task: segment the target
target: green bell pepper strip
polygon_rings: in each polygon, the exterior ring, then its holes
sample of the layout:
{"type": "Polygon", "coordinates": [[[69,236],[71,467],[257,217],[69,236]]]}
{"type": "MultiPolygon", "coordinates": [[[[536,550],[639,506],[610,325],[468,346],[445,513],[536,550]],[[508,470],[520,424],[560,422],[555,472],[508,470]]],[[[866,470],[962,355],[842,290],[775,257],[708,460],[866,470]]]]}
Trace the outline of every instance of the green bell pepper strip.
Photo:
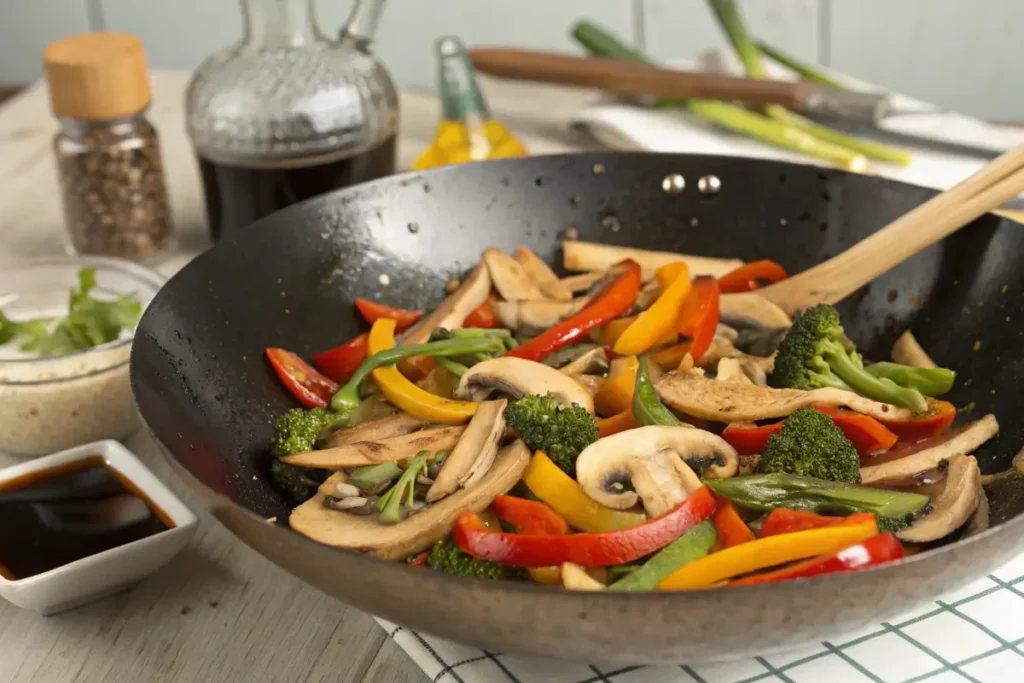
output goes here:
{"type": "Polygon", "coordinates": [[[649,377],[647,369],[647,359],[645,355],[641,355],[638,359],[638,365],[632,402],[632,410],[635,420],[642,426],[654,425],[669,426],[681,426],[681,422],[669,409],[662,404],[649,377]]]}
{"type": "Polygon", "coordinates": [[[881,379],[887,379],[904,388],[915,389],[927,396],[937,396],[948,392],[953,386],[956,374],[953,370],[942,368],[917,368],[891,362],[880,362],[866,366],[865,370],[870,374],[881,379]]]}
{"type": "Polygon", "coordinates": [[[681,567],[705,556],[709,553],[716,540],[716,534],[713,524],[709,521],[704,521],[654,555],[645,563],[622,578],[609,585],[606,590],[611,591],[654,591],[661,581],[681,567]]]}

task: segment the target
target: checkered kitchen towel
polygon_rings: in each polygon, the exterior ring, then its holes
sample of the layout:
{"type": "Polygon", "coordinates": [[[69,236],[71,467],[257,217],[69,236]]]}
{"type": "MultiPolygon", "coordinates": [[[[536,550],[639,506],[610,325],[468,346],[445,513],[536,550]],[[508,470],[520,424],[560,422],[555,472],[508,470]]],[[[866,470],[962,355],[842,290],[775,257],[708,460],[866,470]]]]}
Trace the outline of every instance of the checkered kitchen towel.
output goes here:
{"type": "Polygon", "coordinates": [[[910,683],[922,680],[931,683],[1007,683],[1024,679],[1024,554],[1002,568],[960,590],[894,619],[833,642],[827,641],[795,651],[716,664],[611,667],[516,656],[476,649],[420,634],[379,619],[379,623],[435,683],[731,683],[763,681],[767,683],[910,683]]]}

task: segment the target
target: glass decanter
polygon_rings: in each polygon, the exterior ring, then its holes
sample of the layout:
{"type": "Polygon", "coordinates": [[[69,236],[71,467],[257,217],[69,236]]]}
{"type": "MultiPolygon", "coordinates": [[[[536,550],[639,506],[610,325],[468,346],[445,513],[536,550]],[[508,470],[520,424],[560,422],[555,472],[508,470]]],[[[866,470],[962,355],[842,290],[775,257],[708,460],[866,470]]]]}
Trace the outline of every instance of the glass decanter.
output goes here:
{"type": "Polygon", "coordinates": [[[186,94],[186,124],[200,167],[211,236],[215,240],[281,208],[319,194],[394,173],[396,162],[396,138],[399,116],[397,92],[389,73],[369,49],[385,0],[358,0],[337,39],[327,36],[318,27],[313,14],[313,0],[242,0],[245,30],[242,42],[208,57],[194,73],[186,94]]]}

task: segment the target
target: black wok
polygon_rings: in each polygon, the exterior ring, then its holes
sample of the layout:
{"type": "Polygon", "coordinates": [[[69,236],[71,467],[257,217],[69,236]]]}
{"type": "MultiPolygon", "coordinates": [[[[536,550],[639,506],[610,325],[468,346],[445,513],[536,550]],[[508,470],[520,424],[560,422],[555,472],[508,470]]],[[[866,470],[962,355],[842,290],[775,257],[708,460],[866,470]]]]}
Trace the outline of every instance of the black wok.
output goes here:
{"type": "MultiPolygon", "coordinates": [[[[705,156],[601,153],[472,164],[387,178],[309,201],[265,218],[196,259],[170,281],[150,305],[138,330],[130,366],[134,389],[143,417],[185,479],[206,496],[215,516],[247,544],[304,580],[349,604],[412,628],[493,650],[595,661],[656,662],[704,661],[759,653],[835,636],[883,620],[988,572],[1024,549],[1024,525],[1019,517],[975,537],[875,570],[778,585],[665,594],[589,594],[514,583],[462,580],[319,545],[265,518],[286,519],[290,507],[269,478],[267,446],[275,416],[294,405],[269,371],[261,350],[278,345],[305,355],[334,346],[365,329],[353,312],[354,297],[376,298],[393,305],[428,309],[442,298],[446,282],[463,274],[489,245],[508,251],[524,243],[554,264],[560,262],[559,239],[570,226],[585,240],[723,257],[774,258],[794,273],[840,251],[934,194],[926,189],[870,177],[784,163],[705,156]],[[720,193],[699,193],[697,179],[710,173],[722,180],[720,193]],[[687,185],[678,195],[663,191],[664,177],[681,173],[687,185]]],[[[1014,408],[1023,402],[1024,272],[1017,263],[1024,250],[1024,226],[989,215],[887,274],[840,306],[849,335],[872,357],[884,359],[898,334],[909,327],[938,362],[959,371],[958,386],[949,398],[959,406],[974,404],[973,417],[995,411],[1003,433],[977,454],[985,472],[1005,469],[1024,440],[1024,425],[1014,408]]],[[[1016,500],[1000,500],[996,507],[1018,512],[1016,500]]]]}

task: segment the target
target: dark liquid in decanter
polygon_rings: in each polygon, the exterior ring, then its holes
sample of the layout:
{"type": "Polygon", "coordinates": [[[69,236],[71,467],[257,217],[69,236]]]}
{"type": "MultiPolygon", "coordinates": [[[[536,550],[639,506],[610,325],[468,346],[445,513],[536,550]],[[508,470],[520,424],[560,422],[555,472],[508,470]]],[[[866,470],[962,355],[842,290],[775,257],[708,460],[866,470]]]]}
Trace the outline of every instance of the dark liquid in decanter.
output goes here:
{"type": "Polygon", "coordinates": [[[230,165],[198,156],[211,234],[214,240],[219,240],[224,234],[246,226],[260,218],[295,203],[337,189],[380,178],[393,173],[396,165],[396,135],[392,135],[376,145],[348,156],[312,165],[296,166],[269,163],[264,165],[230,165]]]}

